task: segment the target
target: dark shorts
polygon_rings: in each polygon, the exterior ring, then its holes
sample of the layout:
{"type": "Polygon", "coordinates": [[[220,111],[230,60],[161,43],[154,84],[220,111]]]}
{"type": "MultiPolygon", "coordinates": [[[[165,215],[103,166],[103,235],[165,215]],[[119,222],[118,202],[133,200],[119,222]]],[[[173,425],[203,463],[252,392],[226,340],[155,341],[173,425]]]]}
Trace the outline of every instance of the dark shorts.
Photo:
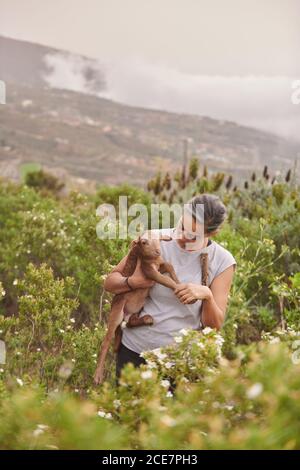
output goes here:
{"type": "Polygon", "coordinates": [[[141,364],[145,364],[146,362],[139,354],[129,349],[122,343],[121,344],[116,357],[116,375],[117,383],[118,383],[123,367],[128,363],[132,363],[135,367],[139,367],[141,364]]]}
{"type": "MultiPolygon", "coordinates": [[[[131,363],[136,367],[138,367],[142,364],[146,363],[145,359],[143,358],[137,353],[129,349],[122,343],[121,344],[116,356],[116,381],[117,387],[119,384],[119,379],[123,368],[126,364],[131,363]]],[[[169,392],[175,393],[176,385],[174,381],[168,377],[166,377],[170,382],[169,392]]]]}

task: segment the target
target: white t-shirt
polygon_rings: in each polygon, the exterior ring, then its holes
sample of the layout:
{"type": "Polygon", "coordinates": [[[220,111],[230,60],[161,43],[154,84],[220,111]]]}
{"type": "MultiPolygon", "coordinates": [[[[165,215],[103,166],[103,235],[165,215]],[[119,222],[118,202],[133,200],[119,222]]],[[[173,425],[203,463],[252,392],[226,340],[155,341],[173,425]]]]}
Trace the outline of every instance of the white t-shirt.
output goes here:
{"type": "MultiPolygon", "coordinates": [[[[146,300],[140,315],[150,314],[154,320],[154,324],[150,326],[142,326],[134,328],[125,328],[123,331],[122,343],[131,350],[139,354],[144,351],[150,350],[168,345],[174,341],[174,336],[182,329],[193,329],[197,330],[201,328],[200,313],[201,299],[193,304],[185,305],[180,302],[171,289],[156,283],[149,291],[149,295],[146,300]]],[[[236,261],[230,252],[219,244],[212,240],[210,245],[199,251],[191,252],[180,247],[176,239],[169,241],[160,241],[161,251],[162,258],[173,265],[177,276],[181,283],[192,283],[201,284],[201,276],[200,253],[208,252],[208,264],[209,270],[208,285],[221,273],[230,266],[236,265],[236,261]]],[[[174,235],[174,229],[162,229],[158,231],[165,235],[174,235]]]]}

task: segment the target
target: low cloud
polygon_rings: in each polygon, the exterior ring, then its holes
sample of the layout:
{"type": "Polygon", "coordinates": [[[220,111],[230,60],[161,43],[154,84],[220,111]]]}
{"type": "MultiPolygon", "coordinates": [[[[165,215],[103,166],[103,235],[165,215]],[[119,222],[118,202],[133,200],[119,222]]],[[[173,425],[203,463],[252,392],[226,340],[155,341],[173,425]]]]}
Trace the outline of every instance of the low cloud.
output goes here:
{"type": "Polygon", "coordinates": [[[106,76],[109,90],[103,96],[127,104],[182,113],[189,113],[207,116],[223,120],[229,120],[278,134],[288,138],[300,140],[300,106],[292,103],[291,98],[293,90],[292,84],[296,77],[220,76],[194,75],[185,73],[159,65],[152,65],[139,60],[132,60],[106,65],[106,76]]]}
{"type": "Polygon", "coordinates": [[[105,87],[105,79],[103,75],[103,68],[100,62],[92,59],[86,58],[76,54],[57,52],[44,55],[44,61],[47,71],[43,76],[44,80],[50,87],[70,90],[90,94],[99,94],[105,87]]]}
{"type": "Polygon", "coordinates": [[[227,120],[275,133],[287,138],[300,141],[300,105],[293,104],[291,98],[293,92],[292,83],[298,77],[236,76],[213,76],[189,74],[168,67],[161,64],[152,64],[139,59],[128,59],[112,63],[103,63],[83,58],[74,54],[48,54],[45,59],[49,72],[44,78],[51,87],[62,88],[93,94],[111,99],[125,104],[180,113],[187,113],[207,116],[221,120],[227,120]]]}

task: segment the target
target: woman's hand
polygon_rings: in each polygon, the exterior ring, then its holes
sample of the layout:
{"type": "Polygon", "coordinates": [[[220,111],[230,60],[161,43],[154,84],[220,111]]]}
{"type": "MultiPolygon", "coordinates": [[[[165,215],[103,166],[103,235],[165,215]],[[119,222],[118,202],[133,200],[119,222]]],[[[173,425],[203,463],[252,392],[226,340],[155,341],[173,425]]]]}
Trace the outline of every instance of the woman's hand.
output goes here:
{"type": "Polygon", "coordinates": [[[141,263],[140,259],[138,259],[136,268],[132,276],[129,277],[128,282],[132,289],[143,288],[148,288],[152,287],[155,283],[156,282],[147,278],[146,278],[141,268],[141,263]]]}
{"type": "Polygon", "coordinates": [[[184,304],[188,304],[196,302],[197,300],[201,300],[210,299],[212,296],[211,289],[210,291],[209,287],[191,283],[185,284],[179,284],[174,291],[175,296],[176,295],[180,302],[184,304]]]}

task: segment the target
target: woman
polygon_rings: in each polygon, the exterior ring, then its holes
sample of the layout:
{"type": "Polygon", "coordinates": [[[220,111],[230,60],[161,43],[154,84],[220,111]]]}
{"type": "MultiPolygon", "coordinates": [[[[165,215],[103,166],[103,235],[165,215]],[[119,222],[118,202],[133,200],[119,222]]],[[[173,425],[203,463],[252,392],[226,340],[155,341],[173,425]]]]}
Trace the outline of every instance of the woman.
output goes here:
{"type": "Polygon", "coordinates": [[[126,261],[126,257],[120,262],[108,276],[103,287],[114,294],[126,292],[131,289],[151,287],[141,315],[150,314],[154,320],[154,325],[134,328],[127,328],[123,330],[122,342],[117,354],[116,373],[118,379],[124,365],[130,362],[138,366],[146,361],[139,355],[144,351],[150,350],[168,345],[174,341],[174,337],[182,328],[189,329],[198,329],[208,326],[212,328],[220,329],[224,322],[229,292],[232,283],[236,261],[230,252],[211,239],[218,232],[226,217],[226,208],[217,196],[206,194],[195,197],[189,202],[191,210],[189,215],[185,214],[176,228],[158,230],[162,235],[171,235],[172,241],[161,241],[161,254],[164,260],[172,264],[179,279],[180,283],[175,291],[149,280],[145,278],[138,263],[134,274],[128,278],[123,277],[121,272],[126,261]],[[208,263],[209,269],[208,286],[201,286],[201,276],[200,255],[203,251],[208,253],[208,263]],[[202,217],[199,221],[198,204],[202,204],[204,211],[204,225],[202,217]],[[189,233],[186,229],[187,226],[193,228],[189,233]]]}

